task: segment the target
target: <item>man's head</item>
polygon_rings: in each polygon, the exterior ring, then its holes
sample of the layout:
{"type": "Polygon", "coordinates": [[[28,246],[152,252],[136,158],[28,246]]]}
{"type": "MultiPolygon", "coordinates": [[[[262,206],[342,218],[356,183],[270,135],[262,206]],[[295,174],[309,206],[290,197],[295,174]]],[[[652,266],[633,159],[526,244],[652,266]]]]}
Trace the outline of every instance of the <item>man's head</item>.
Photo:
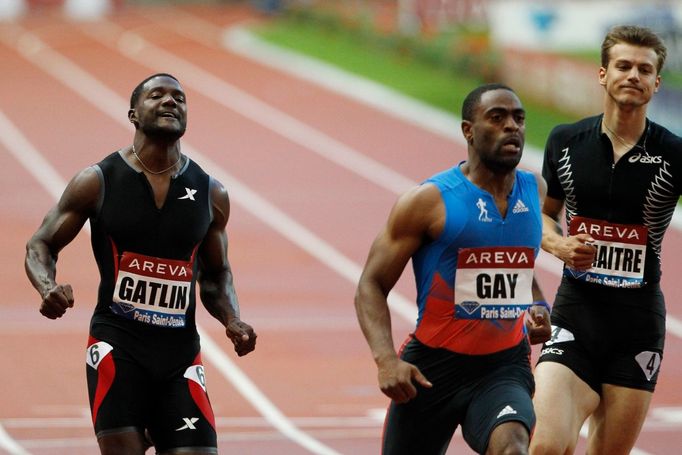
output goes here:
{"type": "Polygon", "coordinates": [[[607,68],[612,57],[610,52],[613,47],[618,44],[623,44],[652,49],[657,56],[656,67],[657,73],[661,72],[667,56],[667,51],[666,47],[660,38],[652,31],[645,27],[630,25],[620,25],[611,28],[603,40],[601,48],[601,67],[607,68]]]}
{"type": "Polygon", "coordinates": [[[469,159],[479,161],[492,171],[498,173],[505,173],[514,169],[520,161],[525,139],[525,111],[518,97],[511,88],[502,84],[487,84],[474,89],[465,99],[462,109],[462,131],[468,145],[469,159]]]}
{"type": "Polygon", "coordinates": [[[660,71],[665,61],[667,51],[659,37],[649,29],[637,26],[626,25],[612,28],[606,36],[602,45],[602,65],[599,71],[599,83],[606,88],[607,102],[613,102],[621,107],[638,108],[644,106],[651,100],[653,93],[657,91],[660,83],[660,71]]]}
{"type": "Polygon", "coordinates": [[[131,95],[128,115],[130,122],[134,124],[136,129],[140,130],[147,136],[158,140],[171,141],[177,140],[184,135],[186,129],[187,113],[186,99],[185,94],[177,78],[167,73],[158,73],[146,78],[136,86],[131,95]]]}

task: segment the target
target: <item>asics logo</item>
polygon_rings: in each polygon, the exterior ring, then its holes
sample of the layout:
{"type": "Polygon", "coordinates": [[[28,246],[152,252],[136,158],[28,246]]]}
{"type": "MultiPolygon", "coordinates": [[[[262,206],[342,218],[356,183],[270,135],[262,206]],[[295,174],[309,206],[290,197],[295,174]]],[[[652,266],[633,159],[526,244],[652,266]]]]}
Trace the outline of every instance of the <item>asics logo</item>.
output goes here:
{"type": "Polygon", "coordinates": [[[562,355],[564,351],[561,349],[556,348],[552,347],[547,347],[549,348],[546,348],[541,351],[541,355],[549,354],[562,355]]]}
{"type": "Polygon", "coordinates": [[[627,160],[631,163],[637,162],[645,164],[658,164],[662,163],[662,157],[658,156],[644,155],[637,153],[633,155],[627,160]]]}

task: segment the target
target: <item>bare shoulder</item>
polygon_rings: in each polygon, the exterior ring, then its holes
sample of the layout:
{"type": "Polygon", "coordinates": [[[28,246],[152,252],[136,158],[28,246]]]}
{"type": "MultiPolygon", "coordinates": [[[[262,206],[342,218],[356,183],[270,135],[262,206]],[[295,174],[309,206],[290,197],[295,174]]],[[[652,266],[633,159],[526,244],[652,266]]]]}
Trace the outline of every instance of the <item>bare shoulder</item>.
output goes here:
{"type": "Polygon", "coordinates": [[[220,225],[226,225],[229,218],[230,210],[230,203],[228,191],[222,183],[214,178],[210,177],[209,189],[210,193],[211,204],[213,212],[214,221],[220,225]]]}
{"type": "Polygon", "coordinates": [[[545,198],[547,191],[547,185],[545,180],[542,176],[542,175],[536,172],[532,172],[533,175],[536,181],[538,190],[540,197],[541,201],[545,198]]]}
{"type": "Polygon", "coordinates": [[[389,220],[389,225],[397,232],[404,230],[414,233],[419,232],[433,236],[437,236],[444,222],[445,216],[444,204],[439,190],[434,184],[426,183],[415,187],[409,190],[400,197],[393,208],[389,220]]]}
{"type": "Polygon", "coordinates": [[[72,210],[80,212],[91,212],[95,210],[102,190],[102,182],[100,174],[95,166],[90,166],[80,171],[71,179],[63,193],[59,203],[60,208],[68,210],[72,210]]]}

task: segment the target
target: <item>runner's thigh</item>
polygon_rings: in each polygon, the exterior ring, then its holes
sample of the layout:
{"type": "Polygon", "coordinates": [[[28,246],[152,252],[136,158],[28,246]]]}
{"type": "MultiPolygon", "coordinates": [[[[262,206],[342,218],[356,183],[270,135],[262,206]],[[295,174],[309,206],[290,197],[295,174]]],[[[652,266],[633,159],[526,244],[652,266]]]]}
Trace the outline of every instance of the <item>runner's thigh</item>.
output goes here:
{"type": "Polygon", "coordinates": [[[180,449],[194,448],[196,453],[217,453],[217,439],[214,415],[207,395],[204,368],[201,362],[201,358],[198,354],[190,366],[169,378],[163,383],[157,385],[154,391],[155,398],[148,420],[148,428],[152,439],[158,452],[167,452],[180,449]]]}

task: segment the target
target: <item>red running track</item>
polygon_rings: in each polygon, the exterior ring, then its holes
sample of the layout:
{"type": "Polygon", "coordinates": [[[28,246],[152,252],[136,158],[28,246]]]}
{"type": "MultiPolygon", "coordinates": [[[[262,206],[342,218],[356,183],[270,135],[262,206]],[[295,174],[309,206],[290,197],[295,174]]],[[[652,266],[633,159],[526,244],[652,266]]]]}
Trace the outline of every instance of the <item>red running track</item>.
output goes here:
{"type": "MultiPolygon", "coordinates": [[[[126,115],[129,92],[143,78],[155,71],[171,72],[180,79],[188,94],[190,115],[184,150],[227,186],[234,204],[229,225],[230,255],[244,316],[260,333],[257,352],[238,360],[216,322],[199,310],[209,391],[217,418],[221,453],[273,454],[378,454],[382,417],[387,401],[376,386],[375,368],[356,322],[352,302],[356,279],[374,235],[378,232],[399,192],[418,181],[465,158],[465,151],[459,143],[226,50],[220,43],[223,29],[258,19],[249,10],[232,7],[195,8],[127,9],[96,23],[72,23],[48,12],[0,26],[0,203],[3,260],[0,264],[0,359],[4,373],[4,386],[0,391],[0,454],[89,454],[97,451],[88,416],[83,362],[88,322],[96,297],[97,273],[85,231],[59,257],[59,279],[74,286],[77,304],[62,320],[50,321],[38,315],[38,299],[23,273],[24,244],[71,175],[131,141],[133,132],[126,115]],[[366,176],[370,165],[389,173],[381,184],[366,176]]],[[[682,399],[681,332],[677,324],[669,334],[659,387],[635,453],[642,455],[674,453],[682,444],[682,399]]],[[[673,281],[682,270],[679,256],[682,234],[671,230],[664,243],[664,283],[672,322],[682,319],[681,291],[673,281]]],[[[409,269],[397,286],[398,301],[393,319],[396,344],[414,327],[403,306],[415,297],[409,269]]],[[[540,269],[538,274],[549,296],[558,283],[556,272],[540,269]]],[[[448,453],[470,453],[458,435],[448,453]]]]}

